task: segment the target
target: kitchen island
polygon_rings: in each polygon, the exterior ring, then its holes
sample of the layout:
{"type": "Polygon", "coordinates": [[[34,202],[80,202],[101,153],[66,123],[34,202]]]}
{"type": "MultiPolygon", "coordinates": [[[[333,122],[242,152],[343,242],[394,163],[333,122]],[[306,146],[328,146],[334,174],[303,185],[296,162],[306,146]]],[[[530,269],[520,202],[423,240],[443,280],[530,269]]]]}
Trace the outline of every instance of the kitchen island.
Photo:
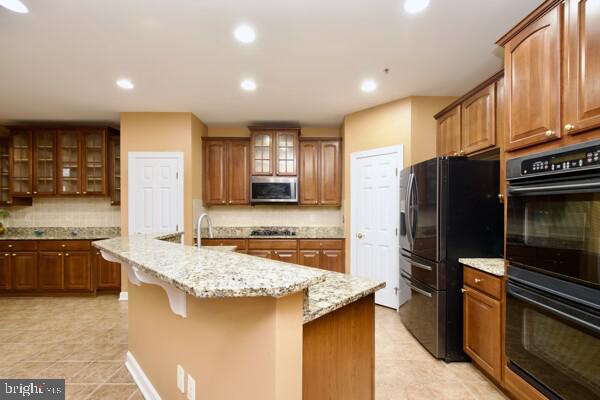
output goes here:
{"type": "Polygon", "coordinates": [[[159,239],[173,239],[173,235],[157,237],[149,235],[116,238],[93,243],[107,260],[121,263],[126,268],[129,279],[129,337],[127,366],[147,398],[184,399],[185,395],[177,389],[177,365],[181,365],[196,382],[196,397],[204,399],[282,399],[291,400],[350,399],[365,400],[374,399],[374,292],[384,286],[381,282],[241,254],[224,252],[208,248],[199,249],[159,239]]]}

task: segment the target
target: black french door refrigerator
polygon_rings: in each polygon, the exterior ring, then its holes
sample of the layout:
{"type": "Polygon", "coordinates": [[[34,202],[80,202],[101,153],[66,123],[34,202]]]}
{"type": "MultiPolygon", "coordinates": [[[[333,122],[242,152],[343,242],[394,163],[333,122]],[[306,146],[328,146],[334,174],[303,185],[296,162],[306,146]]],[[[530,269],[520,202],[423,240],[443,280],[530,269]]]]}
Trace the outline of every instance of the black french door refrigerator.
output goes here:
{"type": "Polygon", "coordinates": [[[462,294],[462,270],[457,258],[500,257],[502,252],[503,208],[499,200],[499,162],[491,160],[472,160],[462,157],[440,157],[416,164],[401,171],[400,184],[400,282],[401,298],[407,301],[400,306],[399,314],[403,323],[422,345],[437,358],[443,359],[448,362],[467,360],[463,351],[462,294]]]}

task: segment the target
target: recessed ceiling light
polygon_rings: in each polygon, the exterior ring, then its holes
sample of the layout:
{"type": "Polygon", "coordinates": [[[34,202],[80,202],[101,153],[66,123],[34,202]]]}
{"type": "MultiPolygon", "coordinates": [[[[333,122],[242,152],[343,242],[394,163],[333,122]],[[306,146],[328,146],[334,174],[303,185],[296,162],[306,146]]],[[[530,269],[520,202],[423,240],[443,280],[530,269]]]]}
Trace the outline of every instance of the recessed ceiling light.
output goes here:
{"type": "Polygon", "coordinates": [[[376,82],[373,80],[369,79],[364,81],[363,81],[361,85],[361,90],[364,92],[373,92],[375,89],[376,91],[377,86],[376,82]]]}
{"type": "Polygon", "coordinates": [[[240,85],[243,90],[248,91],[253,91],[255,90],[257,86],[254,80],[250,79],[244,79],[241,83],[240,85]]]}
{"type": "Polygon", "coordinates": [[[254,31],[250,26],[246,25],[240,25],[235,29],[234,34],[235,38],[239,41],[243,43],[250,43],[254,42],[256,36],[254,31]]]}
{"type": "Polygon", "coordinates": [[[0,6],[4,7],[14,12],[18,13],[25,14],[29,12],[29,11],[26,5],[19,0],[0,0],[0,6]]]}
{"type": "Polygon", "coordinates": [[[422,11],[428,7],[430,0],[405,0],[404,4],[404,8],[407,13],[413,14],[418,13],[422,11]]]}
{"type": "Polygon", "coordinates": [[[134,88],[134,86],[133,82],[129,79],[118,79],[116,83],[119,87],[126,90],[130,90],[134,88]]]}

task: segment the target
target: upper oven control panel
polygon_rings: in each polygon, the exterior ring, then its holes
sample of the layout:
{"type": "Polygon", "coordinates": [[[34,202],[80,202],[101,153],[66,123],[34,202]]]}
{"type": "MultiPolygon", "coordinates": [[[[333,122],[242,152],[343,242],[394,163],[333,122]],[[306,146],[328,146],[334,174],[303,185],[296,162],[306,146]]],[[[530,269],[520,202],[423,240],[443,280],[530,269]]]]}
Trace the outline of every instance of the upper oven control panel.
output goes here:
{"type": "Polygon", "coordinates": [[[600,165],[600,144],[558,154],[536,157],[524,160],[521,164],[521,175],[530,175],[538,173],[546,173],[550,172],[577,169],[591,166],[600,165]]]}

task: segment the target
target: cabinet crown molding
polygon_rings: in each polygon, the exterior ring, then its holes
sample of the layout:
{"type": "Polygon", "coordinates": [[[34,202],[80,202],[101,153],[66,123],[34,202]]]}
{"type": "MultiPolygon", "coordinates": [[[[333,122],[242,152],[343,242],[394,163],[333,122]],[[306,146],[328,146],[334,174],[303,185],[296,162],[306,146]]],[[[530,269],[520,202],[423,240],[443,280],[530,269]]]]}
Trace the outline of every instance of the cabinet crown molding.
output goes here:
{"type": "Polygon", "coordinates": [[[561,3],[562,3],[566,0],[546,0],[539,6],[533,11],[529,14],[510,30],[496,41],[496,45],[503,47],[513,38],[523,30],[527,26],[544,15],[551,10],[561,3]]]}

